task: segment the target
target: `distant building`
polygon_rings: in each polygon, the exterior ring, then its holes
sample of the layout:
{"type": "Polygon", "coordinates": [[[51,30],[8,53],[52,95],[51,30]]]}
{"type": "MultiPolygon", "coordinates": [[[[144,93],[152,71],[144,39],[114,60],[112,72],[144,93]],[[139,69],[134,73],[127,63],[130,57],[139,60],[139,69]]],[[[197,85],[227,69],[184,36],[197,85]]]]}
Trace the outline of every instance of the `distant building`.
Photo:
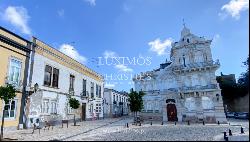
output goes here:
{"type": "Polygon", "coordinates": [[[128,115],[129,111],[128,93],[126,92],[120,92],[113,89],[104,88],[104,117],[116,117],[126,115],[128,115]]]}
{"type": "Polygon", "coordinates": [[[185,25],[181,32],[181,39],[177,42],[173,42],[170,56],[170,60],[160,65],[161,68],[136,75],[133,79],[135,84],[135,91],[143,91],[147,94],[143,98],[144,109],[143,109],[141,114],[144,119],[152,119],[164,121],[186,121],[201,122],[203,121],[213,123],[218,121],[223,122],[227,121],[225,116],[222,98],[221,95],[221,90],[216,80],[215,72],[220,66],[219,60],[215,61],[212,58],[211,48],[210,47],[212,40],[208,40],[203,37],[199,37],[191,33],[189,29],[185,25]]]}
{"type": "MultiPolygon", "coordinates": [[[[7,30],[0,26],[0,68],[1,66],[0,73],[0,86],[4,86],[8,83],[9,84],[11,84],[17,89],[16,96],[13,100],[10,100],[4,104],[2,100],[1,99],[0,108],[1,112],[4,108],[4,119],[5,117],[4,128],[6,130],[15,130],[18,128],[22,128],[23,126],[23,110],[25,102],[25,97],[26,93],[25,89],[27,85],[27,81],[29,65],[30,51],[30,47],[31,43],[23,38],[7,30]]],[[[1,113],[0,113],[1,118],[3,117],[1,113]]]]}

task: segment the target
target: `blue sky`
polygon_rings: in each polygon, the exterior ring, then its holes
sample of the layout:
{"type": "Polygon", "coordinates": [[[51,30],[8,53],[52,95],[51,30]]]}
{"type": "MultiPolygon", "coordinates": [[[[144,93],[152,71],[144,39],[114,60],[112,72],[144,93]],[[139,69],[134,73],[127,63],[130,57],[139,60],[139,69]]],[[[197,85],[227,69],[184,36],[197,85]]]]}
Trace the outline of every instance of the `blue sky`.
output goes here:
{"type": "Polygon", "coordinates": [[[120,75],[126,74],[126,76],[158,68],[160,63],[169,58],[170,42],[179,40],[181,31],[183,27],[183,17],[187,26],[195,35],[204,36],[208,39],[213,39],[212,48],[213,59],[220,59],[221,66],[216,73],[217,76],[222,72],[226,74],[234,73],[238,79],[238,76],[247,69],[242,66],[242,62],[246,60],[249,50],[249,0],[211,0],[207,1],[195,0],[97,0],[67,0],[39,1],[21,0],[17,1],[11,0],[0,0],[0,25],[28,39],[34,36],[72,57],[105,76],[109,76],[107,86],[113,87],[118,90],[124,90],[128,91],[133,85],[130,80],[123,77],[123,81],[117,81],[120,75]],[[145,58],[150,57],[152,61],[150,65],[98,65],[97,58],[106,56],[114,56],[127,57],[131,59],[134,57],[138,58],[141,57],[145,58]],[[113,80],[109,80],[112,73],[113,80]]]}

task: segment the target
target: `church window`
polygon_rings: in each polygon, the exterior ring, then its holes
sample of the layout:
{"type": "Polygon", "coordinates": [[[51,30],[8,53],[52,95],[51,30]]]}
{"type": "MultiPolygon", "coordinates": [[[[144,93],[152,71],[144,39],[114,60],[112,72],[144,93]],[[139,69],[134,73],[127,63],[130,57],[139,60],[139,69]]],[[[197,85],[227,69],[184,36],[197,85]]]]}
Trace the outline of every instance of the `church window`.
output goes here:
{"type": "Polygon", "coordinates": [[[188,44],[189,43],[189,39],[187,39],[188,44]]]}

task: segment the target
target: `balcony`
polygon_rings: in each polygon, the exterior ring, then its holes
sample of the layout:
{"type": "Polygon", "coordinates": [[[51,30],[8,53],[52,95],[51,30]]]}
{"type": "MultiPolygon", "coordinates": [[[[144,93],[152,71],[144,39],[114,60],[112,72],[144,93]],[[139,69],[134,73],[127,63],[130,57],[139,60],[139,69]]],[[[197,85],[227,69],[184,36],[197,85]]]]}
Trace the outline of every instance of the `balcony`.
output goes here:
{"type": "Polygon", "coordinates": [[[83,100],[88,98],[89,96],[89,95],[88,91],[83,91],[80,95],[81,99],[83,100]]]}
{"type": "Polygon", "coordinates": [[[217,84],[208,84],[210,85],[203,86],[199,85],[188,87],[187,86],[181,87],[179,89],[184,92],[189,91],[199,90],[212,89],[219,89],[217,84]]]}
{"type": "Polygon", "coordinates": [[[186,64],[186,66],[183,65],[173,66],[172,70],[175,71],[180,71],[185,70],[190,71],[200,69],[210,68],[211,67],[215,67],[215,68],[220,66],[219,60],[217,60],[215,61],[199,62],[194,63],[186,64]]]}

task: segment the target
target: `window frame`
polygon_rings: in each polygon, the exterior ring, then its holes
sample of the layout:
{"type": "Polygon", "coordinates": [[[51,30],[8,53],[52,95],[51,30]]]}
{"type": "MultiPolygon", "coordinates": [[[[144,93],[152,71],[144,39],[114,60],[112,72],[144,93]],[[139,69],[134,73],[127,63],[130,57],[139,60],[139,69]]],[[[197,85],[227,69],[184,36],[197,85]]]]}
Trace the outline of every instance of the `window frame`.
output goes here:
{"type": "Polygon", "coordinates": [[[50,110],[50,114],[57,114],[57,101],[55,100],[51,100],[50,103],[51,106],[50,110]],[[54,103],[54,108],[53,106],[54,103]]]}
{"type": "Polygon", "coordinates": [[[20,70],[18,78],[19,77],[18,79],[17,86],[21,85],[19,84],[22,77],[22,65],[23,67],[22,63],[23,64],[22,60],[16,57],[12,56],[9,58],[8,71],[8,76],[7,74],[8,78],[8,83],[9,81],[12,85],[14,82],[10,80],[10,76],[12,69],[12,63],[13,65],[12,60],[14,60],[20,63],[20,70]]]}
{"type": "Polygon", "coordinates": [[[69,106],[71,105],[68,103],[67,104],[67,114],[73,114],[73,108],[69,106]]]}
{"type": "Polygon", "coordinates": [[[101,113],[102,111],[102,107],[101,103],[97,103],[96,105],[95,103],[95,109],[96,107],[95,112],[97,113],[101,113]]]}
{"type": "Polygon", "coordinates": [[[52,82],[52,81],[53,67],[47,64],[46,63],[44,70],[44,80],[43,85],[46,86],[50,87],[52,82]],[[49,78],[49,82],[47,85],[46,74],[47,73],[46,68],[47,66],[51,68],[50,79],[49,78]]]}
{"type": "Polygon", "coordinates": [[[46,63],[45,65],[44,72],[44,79],[43,84],[44,86],[54,88],[59,89],[59,83],[60,69],[59,68],[52,65],[46,63]],[[45,84],[45,80],[46,70],[46,66],[52,67],[51,68],[50,82],[48,86],[48,84],[45,84]],[[54,85],[54,70],[58,70],[57,82],[57,86],[54,85]]]}
{"type": "Polygon", "coordinates": [[[70,91],[72,88],[73,92],[74,90],[75,85],[74,87],[75,81],[75,75],[71,74],[70,75],[69,81],[70,81],[69,87],[70,91]],[[71,78],[73,78],[72,82],[71,79],[71,78]]]}
{"type": "MultiPolygon", "coordinates": [[[[5,117],[5,113],[4,115],[4,119],[7,120],[12,120],[16,119],[17,107],[18,103],[18,99],[16,98],[9,100],[9,104],[7,105],[10,105],[10,108],[9,106],[10,110],[9,108],[8,110],[9,116],[10,116],[11,107],[11,103],[13,101],[15,101],[14,115],[14,117],[10,117],[5,117]]],[[[2,108],[2,112],[3,110],[6,111],[5,109],[5,105],[6,105],[4,101],[2,101],[3,107],[2,108]]]]}
{"type": "Polygon", "coordinates": [[[46,98],[45,97],[42,101],[42,106],[41,113],[44,114],[50,114],[50,100],[46,98]],[[48,102],[46,104],[47,107],[46,108],[44,102],[48,102]],[[48,111],[45,111],[45,107],[46,109],[48,111]]]}
{"type": "Polygon", "coordinates": [[[52,67],[52,81],[51,86],[54,88],[58,88],[59,84],[59,80],[60,70],[58,68],[52,67]],[[54,77],[55,74],[54,73],[56,69],[58,71],[56,83],[56,87],[54,84],[54,79],[55,75],[54,77]]]}
{"type": "Polygon", "coordinates": [[[91,93],[91,98],[94,98],[94,82],[91,82],[91,92],[90,95],[91,93]]]}
{"type": "Polygon", "coordinates": [[[87,89],[87,79],[83,79],[83,84],[82,88],[83,86],[82,93],[83,91],[83,96],[87,96],[87,91],[86,93],[87,89]]]}

